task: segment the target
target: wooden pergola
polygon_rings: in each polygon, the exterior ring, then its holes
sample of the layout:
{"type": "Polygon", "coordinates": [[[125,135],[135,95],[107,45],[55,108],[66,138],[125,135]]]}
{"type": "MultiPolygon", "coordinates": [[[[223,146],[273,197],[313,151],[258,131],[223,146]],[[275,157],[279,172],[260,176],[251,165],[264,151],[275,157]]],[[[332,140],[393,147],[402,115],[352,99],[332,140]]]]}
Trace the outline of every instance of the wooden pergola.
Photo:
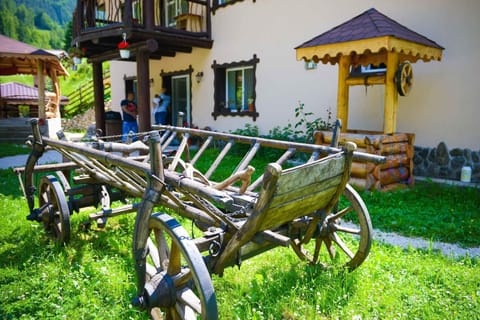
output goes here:
{"type": "Polygon", "coordinates": [[[296,54],[297,60],[301,60],[335,64],[339,64],[337,103],[337,116],[343,123],[342,131],[346,133],[348,126],[349,94],[349,86],[356,85],[385,85],[384,104],[384,117],[383,130],[384,134],[391,134],[396,132],[396,123],[398,95],[407,95],[413,81],[412,69],[409,63],[414,63],[419,60],[426,62],[433,60],[441,60],[443,48],[433,41],[409,29],[372,8],[336,27],[304,43],[296,48],[296,54]],[[386,65],[386,70],[383,74],[356,76],[351,75],[352,67],[373,65],[378,66],[382,64],[386,65]]]}
{"type": "MultiPolygon", "coordinates": [[[[53,102],[57,108],[57,112],[60,105],[61,93],[58,76],[68,76],[68,72],[61,63],[58,55],[51,51],[36,48],[24,43],[10,38],[0,34],[0,75],[31,74],[37,76],[38,88],[38,98],[39,118],[46,118],[45,101],[45,75],[52,79],[55,98],[53,102]]],[[[55,112],[59,115],[61,113],[55,112]]]]}

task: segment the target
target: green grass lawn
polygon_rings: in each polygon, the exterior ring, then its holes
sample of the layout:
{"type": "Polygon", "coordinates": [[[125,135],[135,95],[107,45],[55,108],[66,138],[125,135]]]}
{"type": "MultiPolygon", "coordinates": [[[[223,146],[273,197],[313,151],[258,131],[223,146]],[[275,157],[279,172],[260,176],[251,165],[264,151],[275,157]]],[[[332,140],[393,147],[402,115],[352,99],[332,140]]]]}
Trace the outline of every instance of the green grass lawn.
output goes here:
{"type": "MultiPolygon", "coordinates": [[[[220,319],[479,319],[480,301],[480,267],[477,259],[467,257],[456,259],[427,250],[403,249],[375,242],[367,259],[355,272],[347,273],[342,270],[313,267],[300,261],[292,250],[283,248],[272,250],[244,262],[240,268],[228,268],[222,278],[213,275],[213,281],[219,308],[220,319]]],[[[87,212],[72,215],[72,240],[66,247],[56,246],[49,241],[40,224],[25,220],[29,210],[11,170],[0,170],[0,202],[3,221],[0,225],[0,319],[147,319],[147,315],[129,305],[136,291],[131,248],[134,214],[111,218],[104,230],[94,227],[88,232],[82,231],[81,223],[86,220],[87,212]]],[[[387,231],[473,246],[480,246],[480,194],[478,189],[438,185],[420,181],[414,188],[387,193],[365,192],[361,194],[369,209],[374,227],[387,231]]]]}
{"type": "Polygon", "coordinates": [[[27,154],[29,153],[31,149],[26,145],[13,144],[9,143],[0,143],[0,158],[4,157],[13,156],[21,154],[27,154]]]}

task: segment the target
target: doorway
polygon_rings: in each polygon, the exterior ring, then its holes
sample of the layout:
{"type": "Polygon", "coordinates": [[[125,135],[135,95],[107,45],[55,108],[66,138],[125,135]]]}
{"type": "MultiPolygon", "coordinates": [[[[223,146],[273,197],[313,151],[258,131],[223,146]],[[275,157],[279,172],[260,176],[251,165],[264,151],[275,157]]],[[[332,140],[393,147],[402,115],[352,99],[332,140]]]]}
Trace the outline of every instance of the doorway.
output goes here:
{"type": "Polygon", "coordinates": [[[190,74],[178,74],[176,75],[169,75],[163,76],[162,81],[164,86],[167,90],[167,94],[171,96],[171,105],[167,115],[168,123],[175,126],[184,126],[191,127],[191,109],[190,78],[190,74]],[[181,111],[183,114],[183,122],[178,116],[181,111]],[[178,123],[180,119],[180,123],[178,123]]]}

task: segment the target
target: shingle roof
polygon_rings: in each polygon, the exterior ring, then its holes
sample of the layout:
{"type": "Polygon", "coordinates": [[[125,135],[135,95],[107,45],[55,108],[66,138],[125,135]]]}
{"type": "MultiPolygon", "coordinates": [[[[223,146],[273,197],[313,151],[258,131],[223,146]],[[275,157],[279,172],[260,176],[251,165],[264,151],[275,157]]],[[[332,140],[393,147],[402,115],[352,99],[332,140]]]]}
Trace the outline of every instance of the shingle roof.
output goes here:
{"type": "MultiPolygon", "coordinates": [[[[10,82],[6,83],[0,84],[0,98],[4,100],[9,104],[20,104],[24,103],[29,104],[31,103],[38,104],[38,88],[33,87],[23,84],[15,82],[10,82]]],[[[65,104],[69,102],[68,98],[62,95],[61,99],[61,103],[65,104]]],[[[53,94],[46,91],[47,92],[46,96],[53,94]]]]}
{"type": "Polygon", "coordinates": [[[30,54],[33,52],[38,50],[38,48],[32,46],[22,42],[13,39],[3,35],[0,35],[0,53],[7,53],[26,54],[30,54]]]}
{"type": "Polygon", "coordinates": [[[37,59],[48,63],[50,68],[54,70],[59,75],[68,75],[68,73],[60,62],[61,57],[58,53],[58,51],[40,49],[0,34],[0,75],[23,74],[36,74],[37,70],[37,59]]]}
{"type": "Polygon", "coordinates": [[[388,36],[421,44],[427,46],[440,49],[445,49],[435,42],[404,26],[373,8],[372,8],[359,15],[327,31],[300,45],[296,49],[343,42],[372,38],[388,36]]]}
{"type": "Polygon", "coordinates": [[[310,40],[295,48],[297,60],[301,60],[335,64],[339,62],[340,56],[350,56],[355,58],[351,63],[366,65],[372,63],[378,64],[386,60],[385,52],[398,52],[400,64],[405,61],[414,62],[421,60],[425,62],[433,60],[441,60],[443,48],[433,41],[411,30],[372,8],[328,31],[310,40]]]}

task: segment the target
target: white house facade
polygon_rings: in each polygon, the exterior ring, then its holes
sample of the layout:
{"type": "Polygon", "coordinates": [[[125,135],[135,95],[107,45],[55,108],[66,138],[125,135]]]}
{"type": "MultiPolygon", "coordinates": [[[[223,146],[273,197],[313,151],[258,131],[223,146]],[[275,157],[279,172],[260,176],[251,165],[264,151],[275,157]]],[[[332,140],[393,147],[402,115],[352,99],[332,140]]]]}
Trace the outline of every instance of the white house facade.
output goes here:
{"type": "MultiPolygon", "coordinates": [[[[325,119],[330,111],[336,117],[338,66],[321,64],[306,66],[305,62],[296,60],[295,47],[371,8],[375,9],[405,26],[434,41],[445,48],[441,61],[419,62],[413,63],[414,83],[411,91],[406,97],[398,97],[397,132],[415,133],[415,145],[432,147],[443,141],[450,147],[480,149],[479,108],[480,94],[477,81],[480,67],[476,60],[480,47],[480,38],[474,34],[480,27],[480,2],[473,0],[450,1],[446,0],[398,1],[369,0],[365,1],[339,0],[334,2],[306,0],[289,1],[285,0],[237,0],[216,8],[211,19],[213,45],[211,49],[193,48],[191,53],[178,53],[173,57],[163,57],[159,60],[150,60],[150,93],[152,97],[166,86],[172,98],[173,111],[168,120],[176,125],[178,111],[184,112],[184,122],[188,125],[228,132],[249,124],[258,126],[261,133],[266,133],[275,126],[283,127],[297,122],[294,110],[301,101],[305,106],[305,110],[325,119]]],[[[350,88],[348,124],[349,129],[381,131],[383,126],[383,107],[384,86],[359,86],[350,88]]],[[[112,107],[118,110],[130,81],[135,81],[137,69],[135,62],[111,61],[112,107]]]]}

